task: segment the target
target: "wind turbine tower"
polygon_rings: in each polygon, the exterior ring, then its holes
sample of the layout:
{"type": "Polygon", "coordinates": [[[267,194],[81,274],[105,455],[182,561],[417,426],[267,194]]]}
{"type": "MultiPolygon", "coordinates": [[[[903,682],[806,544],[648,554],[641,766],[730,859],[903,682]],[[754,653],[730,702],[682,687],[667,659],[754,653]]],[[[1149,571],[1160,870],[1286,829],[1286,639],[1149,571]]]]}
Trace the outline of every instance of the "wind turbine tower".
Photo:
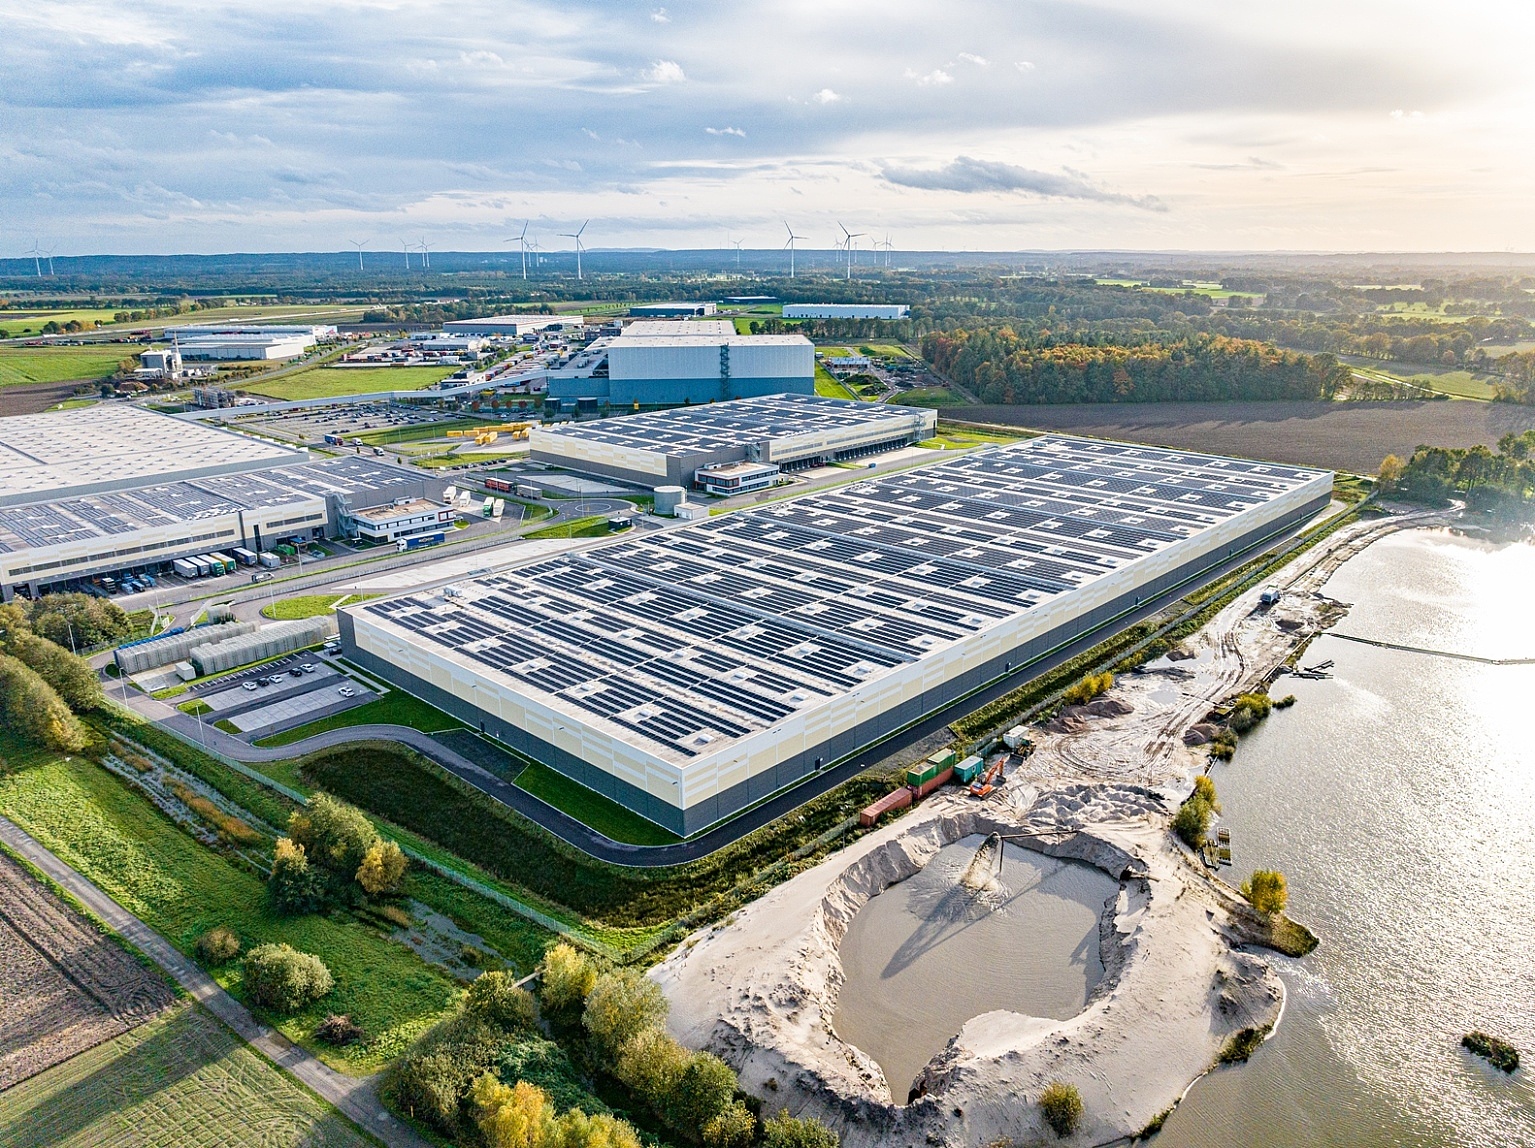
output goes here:
{"type": "Polygon", "coordinates": [[[521,259],[522,279],[527,280],[527,254],[530,247],[527,238],[527,231],[531,220],[525,222],[524,226],[519,236],[503,240],[507,243],[518,242],[521,259]]]}
{"type": "Polygon", "coordinates": [[[41,265],[41,252],[38,244],[35,240],[33,247],[28,253],[33,255],[35,267],[36,276],[42,278],[41,265]]]}
{"type": "Polygon", "coordinates": [[[806,238],[797,236],[792,230],[786,221],[783,221],[788,235],[788,239],[785,245],[789,252],[790,256],[790,266],[789,273],[791,278],[795,278],[795,243],[806,238]]]}
{"type": "Polygon", "coordinates": [[[863,237],[866,233],[851,233],[839,222],[838,226],[843,231],[845,238],[844,243],[846,250],[847,263],[846,268],[846,279],[850,281],[853,246],[853,239],[863,237]]]}
{"type": "Polygon", "coordinates": [[[410,249],[408,242],[402,239],[402,251],[404,255],[405,267],[407,271],[410,269],[409,257],[410,249]]]}
{"type": "Polygon", "coordinates": [[[357,249],[359,272],[364,270],[362,250],[368,240],[350,240],[348,244],[353,246],[357,249]]]}
{"type": "Polygon", "coordinates": [[[424,270],[430,270],[430,262],[429,258],[430,244],[422,237],[417,246],[422,255],[423,267],[424,270]]]}
{"type": "Polygon", "coordinates": [[[577,267],[577,274],[578,280],[583,278],[581,257],[584,250],[582,239],[582,234],[591,220],[587,219],[576,233],[561,233],[563,237],[568,237],[574,239],[577,267]]]}

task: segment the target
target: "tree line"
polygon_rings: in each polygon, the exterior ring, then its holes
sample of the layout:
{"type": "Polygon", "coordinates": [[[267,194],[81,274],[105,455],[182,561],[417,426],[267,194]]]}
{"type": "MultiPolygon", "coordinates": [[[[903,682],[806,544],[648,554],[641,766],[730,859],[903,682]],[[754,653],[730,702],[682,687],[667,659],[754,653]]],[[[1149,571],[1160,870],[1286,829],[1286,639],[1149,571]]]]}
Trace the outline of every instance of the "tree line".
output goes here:
{"type": "Polygon", "coordinates": [[[922,353],[934,369],[989,404],[1310,399],[1330,399],[1351,374],[1330,355],[1307,356],[1254,341],[1204,335],[1131,345],[1059,343],[1047,335],[1023,337],[1010,326],[933,332],[922,339],[922,353]]]}
{"type": "Polygon", "coordinates": [[[1525,516],[1535,504],[1535,430],[1518,435],[1508,434],[1499,440],[1496,452],[1482,445],[1466,448],[1419,446],[1407,461],[1390,454],[1383,461],[1377,476],[1380,493],[1430,503],[1442,503],[1454,498],[1464,499],[1467,505],[1480,510],[1507,511],[1525,516]]]}

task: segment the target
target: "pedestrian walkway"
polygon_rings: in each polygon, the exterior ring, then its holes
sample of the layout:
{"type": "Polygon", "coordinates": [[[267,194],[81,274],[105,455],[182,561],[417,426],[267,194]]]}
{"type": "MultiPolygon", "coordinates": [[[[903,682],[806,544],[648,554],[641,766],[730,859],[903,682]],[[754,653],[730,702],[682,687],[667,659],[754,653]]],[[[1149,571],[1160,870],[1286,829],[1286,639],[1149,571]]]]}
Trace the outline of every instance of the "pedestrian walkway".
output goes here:
{"type": "Polygon", "coordinates": [[[249,1011],[153,929],[111,899],[91,881],[63,862],[13,822],[0,816],[0,839],[81,903],[99,919],[121,935],[174,978],[193,998],[264,1056],[289,1073],[389,1148],[430,1148],[429,1142],[385,1110],[377,1094],[377,1076],[351,1077],[332,1069],[273,1029],[257,1021],[249,1011]]]}

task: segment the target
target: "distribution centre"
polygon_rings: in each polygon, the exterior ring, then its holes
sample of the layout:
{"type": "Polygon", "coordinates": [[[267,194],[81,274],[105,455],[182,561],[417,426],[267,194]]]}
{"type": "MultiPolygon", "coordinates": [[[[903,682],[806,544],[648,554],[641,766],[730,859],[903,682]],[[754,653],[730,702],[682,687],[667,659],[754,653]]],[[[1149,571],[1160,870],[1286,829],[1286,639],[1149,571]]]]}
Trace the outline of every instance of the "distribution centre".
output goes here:
{"type": "Polygon", "coordinates": [[[768,464],[784,469],[852,459],[933,438],[937,413],[931,409],[898,407],[798,394],[782,394],[583,422],[534,427],[530,435],[531,460],[645,485],[693,485],[701,469],[741,462],[768,464]]]}
{"type": "Polygon", "coordinates": [[[899,730],[1282,533],[1328,506],[1331,473],[1129,445],[1047,435],[828,491],[538,561],[429,591],[341,608],[339,622],[346,654],[371,671],[676,833],[693,834],[899,730]]]}
{"type": "Polygon", "coordinates": [[[736,398],[786,393],[814,394],[815,367],[814,346],[801,335],[674,334],[645,337],[622,335],[598,340],[577,354],[576,361],[565,369],[548,372],[547,398],[572,405],[647,406],[698,404],[736,398]]]}

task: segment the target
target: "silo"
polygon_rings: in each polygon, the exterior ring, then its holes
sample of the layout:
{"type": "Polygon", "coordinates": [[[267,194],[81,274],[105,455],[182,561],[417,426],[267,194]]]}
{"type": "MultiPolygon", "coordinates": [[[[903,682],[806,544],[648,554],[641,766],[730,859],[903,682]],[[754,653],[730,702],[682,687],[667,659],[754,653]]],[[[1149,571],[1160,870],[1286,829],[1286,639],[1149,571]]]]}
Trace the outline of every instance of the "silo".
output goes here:
{"type": "Polygon", "coordinates": [[[654,487],[655,513],[662,516],[675,517],[679,506],[684,502],[686,495],[684,487],[668,485],[654,487]]]}

